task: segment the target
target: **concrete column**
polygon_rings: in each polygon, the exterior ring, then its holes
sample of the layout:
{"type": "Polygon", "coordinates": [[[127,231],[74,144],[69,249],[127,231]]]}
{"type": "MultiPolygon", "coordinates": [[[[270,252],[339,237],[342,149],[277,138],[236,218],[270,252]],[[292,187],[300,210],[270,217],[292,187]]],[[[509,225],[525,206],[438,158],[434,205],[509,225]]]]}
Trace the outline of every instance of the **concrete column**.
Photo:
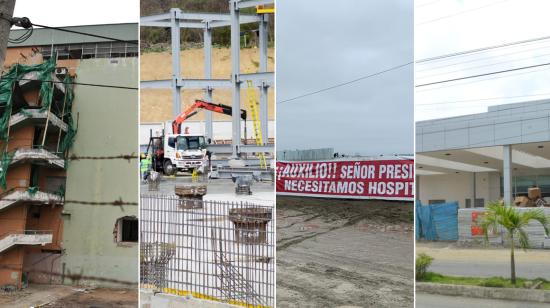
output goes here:
{"type": "MultiPolygon", "coordinates": [[[[0,70],[4,69],[3,68],[4,62],[6,56],[6,52],[11,25],[10,22],[4,19],[0,19],[0,70]]],[[[0,12],[4,18],[12,18],[15,5],[15,0],[0,0],[0,12]]]]}
{"type": "MultiPolygon", "coordinates": [[[[206,79],[212,79],[212,31],[209,23],[206,23],[204,30],[204,73],[206,79]]],[[[213,125],[212,121],[213,115],[211,111],[205,111],[205,126],[206,138],[213,138],[213,125]]],[[[210,87],[205,88],[205,100],[212,103],[212,93],[213,89],[210,87]]]]}
{"type": "Polygon", "coordinates": [[[504,145],[503,148],[503,189],[504,193],[503,197],[505,205],[510,206],[512,205],[512,149],[512,145],[504,145]]]}
{"type": "Polygon", "coordinates": [[[233,86],[232,89],[232,155],[235,159],[238,155],[238,148],[241,144],[241,134],[240,103],[240,86],[239,82],[240,66],[240,28],[239,17],[238,0],[230,0],[231,33],[231,59],[232,65],[231,78],[233,86]]]}
{"type": "Polygon", "coordinates": [[[177,8],[170,9],[171,23],[171,36],[172,58],[172,83],[173,105],[173,118],[177,117],[181,112],[181,89],[178,85],[177,80],[181,78],[180,59],[180,22],[179,18],[181,15],[181,10],[177,8]]]}
{"type": "Polygon", "coordinates": [[[476,172],[473,172],[472,174],[473,176],[472,195],[471,207],[474,208],[475,208],[476,192],[476,172]]]}
{"type": "MultiPolygon", "coordinates": [[[[268,60],[268,33],[267,29],[268,25],[268,15],[263,13],[262,18],[259,24],[259,34],[260,68],[260,72],[267,72],[268,60]]],[[[268,143],[268,120],[269,122],[268,113],[268,87],[265,83],[260,86],[260,107],[259,114],[260,120],[263,139],[263,143],[264,145],[268,143]]]]}

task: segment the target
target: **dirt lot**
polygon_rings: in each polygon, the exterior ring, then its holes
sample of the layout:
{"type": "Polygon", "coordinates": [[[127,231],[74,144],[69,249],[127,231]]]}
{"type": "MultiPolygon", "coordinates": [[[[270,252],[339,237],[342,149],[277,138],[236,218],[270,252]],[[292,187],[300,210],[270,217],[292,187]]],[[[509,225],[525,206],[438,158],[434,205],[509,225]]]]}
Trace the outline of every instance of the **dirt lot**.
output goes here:
{"type": "Polygon", "coordinates": [[[138,299],[137,286],[134,290],[124,289],[112,289],[102,288],[88,289],[84,288],[67,286],[37,285],[31,285],[30,287],[21,291],[6,293],[0,293],[0,307],[43,307],[53,308],[64,307],[84,307],[89,308],[93,307],[97,308],[118,307],[138,307],[138,299]]]}
{"type": "Polygon", "coordinates": [[[368,307],[413,307],[413,241],[412,204],[400,202],[340,200],[290,197],[277,196],[277,307],[334,307],[345,306],[368,307]]]}

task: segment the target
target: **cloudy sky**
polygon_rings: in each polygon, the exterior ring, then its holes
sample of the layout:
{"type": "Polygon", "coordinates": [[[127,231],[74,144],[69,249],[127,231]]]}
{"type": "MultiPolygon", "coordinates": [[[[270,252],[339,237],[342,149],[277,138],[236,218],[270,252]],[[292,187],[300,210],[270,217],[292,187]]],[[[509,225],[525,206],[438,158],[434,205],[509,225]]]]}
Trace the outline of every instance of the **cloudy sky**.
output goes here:
{"type": "MultiPolygon", "coordinates": [[[[419,60],[441,55],[550,36],[550,20],[547,15],[550,10],[550,1],[540,0],[416,0],[415,5],[415,59],[419,60]]],[[[488,106],[541,99],[550,97],[550,65],[542,67],[435,85],[416,87],[415,112],[415,120],[422,120],[485,112],[488,106]]],[[[550,38],[540,41],[491,50],[468,55],[415,64],[416,85],[438,81],[546,63],[550,63],[550,38]]]]}
{"type": "Polygon", "coordinates": [[[139,0],[97,0],[93,1],[77,0],[62,0],[48,1],[26,0],[17,0],[15,9],[14,16],[19,17],[28,17],[35,23],[50,26],[61,26],[84,25],[111,23],[139,22],[139,0]]]}
{"type": "Polygon", "coordinates": [[[282,102],[294,97],[374,73],[412,61],[413,57],[413,5],[411,0],[379,0],[375,1],[349,0],[335,2],[326,0],[278,0],[277,5],[276,41],[277,73],[277,150],[331,147],[341,153],[370,155],[413,153],[413,72],[412,65],[335,89],[287,102],[282,102]]]}

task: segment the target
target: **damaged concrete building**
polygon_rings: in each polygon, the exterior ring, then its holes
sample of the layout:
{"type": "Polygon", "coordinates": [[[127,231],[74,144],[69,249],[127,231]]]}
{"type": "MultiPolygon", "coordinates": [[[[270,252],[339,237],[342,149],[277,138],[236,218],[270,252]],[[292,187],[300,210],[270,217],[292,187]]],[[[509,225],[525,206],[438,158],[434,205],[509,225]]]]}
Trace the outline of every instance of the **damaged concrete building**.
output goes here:
{"type": "MultiPolygon", "coordinates": [[[[120,129],[124,127],[137,127],[138,111],[138,91],[134,89],[138,82],[138,24],[111,24],[89,26],[67,27],[71,30],[118,38],[126,42],[114,41],[73,33],[62,32],[51,29],[35,29],[33,35],[22,44],[8,46],[0,87],[0,142],[2,159],[0,165],[0,288],[19,289],[30,283],[101,285],[111,286],[137,283],[137,186],[134,180],[138,173],[136,153],[137,130],[120,129]],[[86,86],[82,84],[119,85],[127,88],[113,88],[86,86]]],[[[13,30],[11,36],[17,36],[19,30],[13,30]]]]}

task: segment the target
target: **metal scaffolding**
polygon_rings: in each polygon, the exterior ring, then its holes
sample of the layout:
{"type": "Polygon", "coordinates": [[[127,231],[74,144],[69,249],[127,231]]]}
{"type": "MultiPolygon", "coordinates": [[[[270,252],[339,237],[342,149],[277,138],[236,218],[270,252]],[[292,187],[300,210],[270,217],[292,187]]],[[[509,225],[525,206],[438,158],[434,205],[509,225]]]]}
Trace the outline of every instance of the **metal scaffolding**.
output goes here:
{"type": "MultiPolygon", "coordinates": [[[[260,119],[262,131],[266,132],[263,136],[263,144],[260,148],[261,152],[273,152],[273,147],[268,146],[268,101],[267,97],[268,89],[274,82],[274,73],[267,71],[268,54],[267,54],[268,14],[247,15],[239,13],[241,9],[274,3],[274,0],[229,0],[229,14],[203,13],[187,13],[178,8],[172,8],[169,13],[144,17],[140,19],[141,26],[171,28],[172,70],[172,78],[169,80],[141,81],[141,89],[172,89],[174,118],[181,113],[181,91],[188,89],[203,89],[205,101],[212,101],[212,93],[214,89],[232,89],[232,137],[231,152],[233,157],[237,157],[241,153],[246,153],[248,145],[241,145],[240,92],[242,86],[246,86],[246,81],[251,81],[254,87],[257,87],[260,93],[260,119]],[[204,79],[189,79],[181,76],[180,63],[180,32],[181,28],[203,29],[204,37],[204,79]],[[212,79],[212,28],[231,27],[231,75],[229,79],[212,79]],[[240,71],[240,24],[258,23],[259,35],[259,47],[260,55],[258,73],[243,74],[240,71]]],[[[206,137],[211,139],[213,133],[212,116],[211,112],[206,111],[205,124],[206,137]]],[[[258,150],[258,146],[254,145],[255,150],[258,150]]],[[[211,151],[216,152],[215,147],[211,151]]]]}

